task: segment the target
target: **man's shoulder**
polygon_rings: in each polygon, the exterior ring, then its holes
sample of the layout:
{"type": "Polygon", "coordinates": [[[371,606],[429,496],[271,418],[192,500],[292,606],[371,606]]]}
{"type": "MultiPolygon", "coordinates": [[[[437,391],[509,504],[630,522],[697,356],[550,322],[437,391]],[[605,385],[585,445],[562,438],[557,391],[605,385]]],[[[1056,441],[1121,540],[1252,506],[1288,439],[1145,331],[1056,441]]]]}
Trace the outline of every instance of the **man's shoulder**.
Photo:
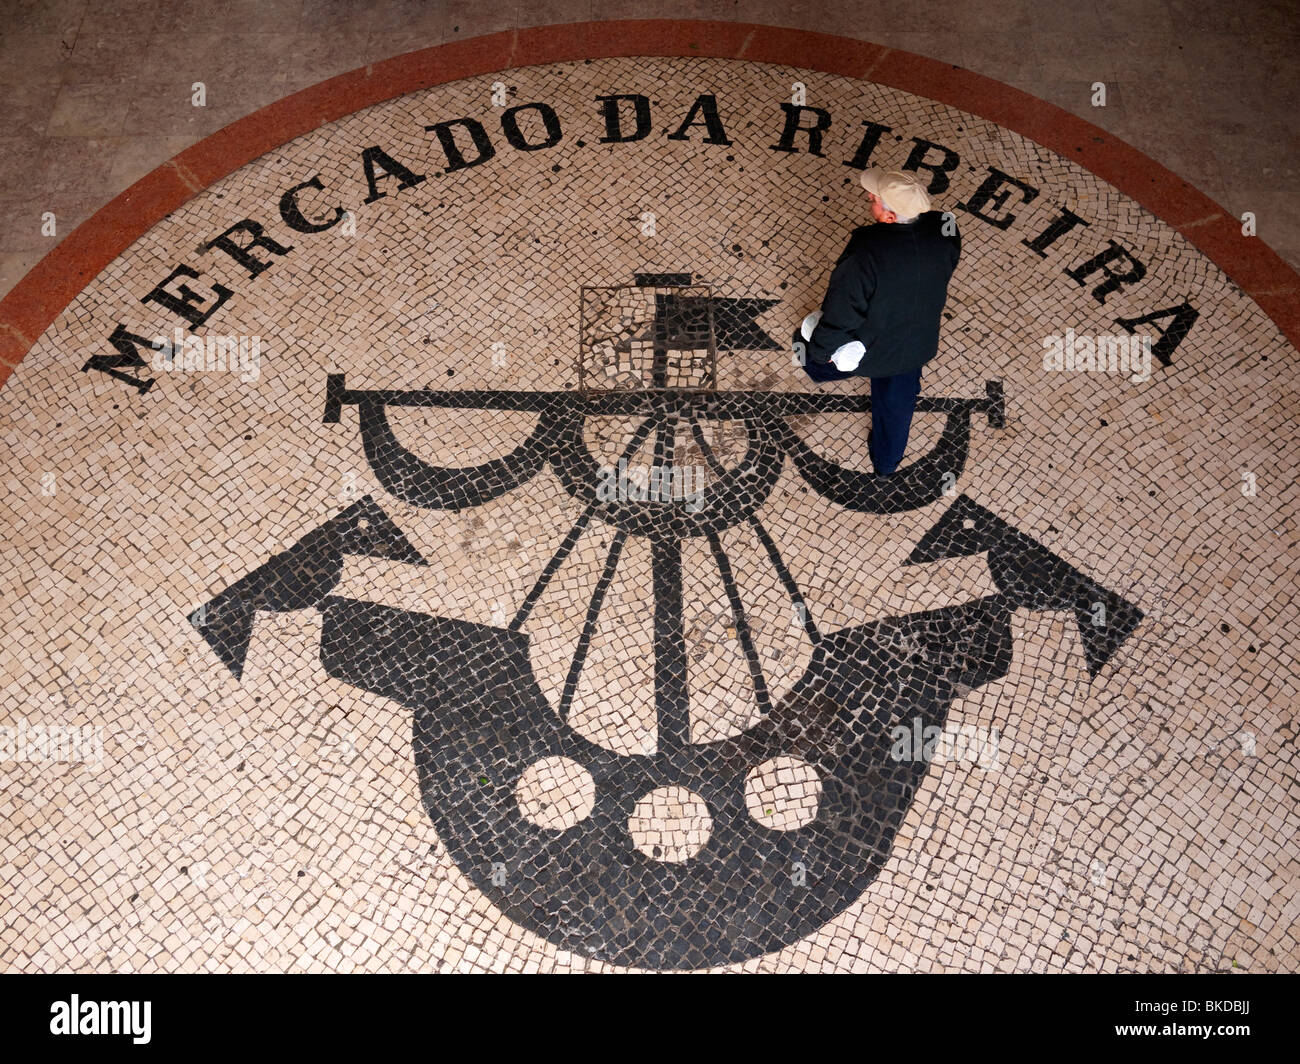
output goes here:
{"type": "Polygon", "coordinates": [[[843,251],[837,261],[837,266],[843,268],[847,267],[860,270],[866,266],[870,257],[870,249],[874,242],[872,232],[873,226],[861,226],[852,230],[843,251]]]}
{"type": "Polygon", "coordinates": [[[877,224],[870,224],[854,228],[851,232],[841,260],[852,258],[860,261],[869,257],[872,249],[879,247],[882,242],[881,230],[888,227],[877,224]]]}
{"type": "Polygon", "coordinates": [[[851,251],[861,247],[872,240],[874,236],[872,231],[878,227],[874,225],[864,225],[855,228],[851,231],[847,247],[851,251]]]}
{"type": "Polygon", "coordinates": [[[956,226],[955,217],[938,211],[929,211],[919,216],[914,222],[893,224],[877,223],[860,226],[853,229],[838,263],[851,262],[857,270],[869,272],[880,268],[881,260],[888,261],[915,244],[902,238],[909,232],[921,236],[923,245],[930,253],[948,256],[957,252],[961,245],[961,238],[956,226]]]}

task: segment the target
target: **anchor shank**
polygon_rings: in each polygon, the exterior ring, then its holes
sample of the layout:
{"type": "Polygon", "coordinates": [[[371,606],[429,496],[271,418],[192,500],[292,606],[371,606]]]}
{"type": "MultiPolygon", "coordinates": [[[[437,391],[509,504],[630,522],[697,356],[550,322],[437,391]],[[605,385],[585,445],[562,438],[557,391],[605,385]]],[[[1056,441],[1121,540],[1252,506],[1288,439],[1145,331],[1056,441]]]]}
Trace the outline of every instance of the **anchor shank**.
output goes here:
{"type": "Polygon", "coordinates": [[[682,612],[682,569],[680,540],[657,536],[653,543],[654,634],[655,652],[655,694],[659,755],[682,749],[688,745],[690,728],[687,677],[687,660],[682,612]]]}

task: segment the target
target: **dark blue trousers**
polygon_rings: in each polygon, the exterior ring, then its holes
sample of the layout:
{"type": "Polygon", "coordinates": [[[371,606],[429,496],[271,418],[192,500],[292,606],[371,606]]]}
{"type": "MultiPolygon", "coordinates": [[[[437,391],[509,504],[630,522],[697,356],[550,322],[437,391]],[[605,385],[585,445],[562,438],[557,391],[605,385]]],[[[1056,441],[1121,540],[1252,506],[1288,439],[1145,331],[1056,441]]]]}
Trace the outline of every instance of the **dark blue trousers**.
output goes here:
{"type": "Polygon", "coordinates": [[[907,443],[916,400],[920,391],[921,369],[884,378],[871,378],[872,426],[869,438],[870,455],[875,472],[882,475],[893,473],[903,458],[907,443]]]}
{"type": "MultiPolygon", "coordinates": [[[[921,369],[889,377],[871,378],[872,426],[869,435],[869,451],[875,473],[882,475],[893,473],[904,456],[916,400],[920,391],[921,369]]],[[[831,363],[820,364],[807,360],[803,366],[811,378],[819,383],[849,378],[856,374],[841,372],[831,363]]],[[[803,339],[796,328],[793,342],[797,344],[803,339]]]]}

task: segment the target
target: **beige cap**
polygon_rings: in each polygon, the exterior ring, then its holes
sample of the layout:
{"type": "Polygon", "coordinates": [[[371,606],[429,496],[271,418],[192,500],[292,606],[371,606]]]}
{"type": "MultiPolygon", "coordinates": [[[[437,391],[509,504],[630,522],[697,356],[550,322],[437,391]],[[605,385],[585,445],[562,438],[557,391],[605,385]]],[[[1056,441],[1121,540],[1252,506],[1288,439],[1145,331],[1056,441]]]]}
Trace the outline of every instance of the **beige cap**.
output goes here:
{"type": "Polygon", "coordinates": [[[893,212],[901,219],[909,220],[931,209],[931,199],[924,183],[916,173],[905,171],[887,171],[877,168],[864,170],[860,178],[863,188],[880,198],[888,210],[893,212]]]}

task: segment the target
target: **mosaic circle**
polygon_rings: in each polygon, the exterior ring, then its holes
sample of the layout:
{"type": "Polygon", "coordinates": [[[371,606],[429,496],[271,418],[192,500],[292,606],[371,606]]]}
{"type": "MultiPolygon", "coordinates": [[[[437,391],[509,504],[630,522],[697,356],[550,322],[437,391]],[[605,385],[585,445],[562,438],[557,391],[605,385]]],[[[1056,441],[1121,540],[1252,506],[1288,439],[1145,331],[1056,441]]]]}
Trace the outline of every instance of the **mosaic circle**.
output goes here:
{"type": "Polygon", "coordinates": [[[671,862],[685,862],[696,856],[708,843],[712,822],[707,802],[683,787],[670,786],[655,789],[638,801],[629,820],[628,830],[638,850],[656,860],[671,862]]]}
{"type": "Polygon", "coordinates": [[[746,803],[751,817],[768,827],[784,830],[801,828],[815,821],[821,794],[821,782],[815,769],[806,763],[787,755],[772,759],[751,771],[746,783],[746,803]]]}
{"type": "Polygon", "coordinates": [[[589,772],[576,762],[560,757],[540,759],[528,767],[521,776],[516,792],[516,798],[522,815],[538,827],[559,831],[570,830],[589,815],[593,807],[595,786],[589,772]]]}
{"type": "Polygon", "coordinates": [[[7,809],[5,962],[26,969],[322,970],[481,969],[1137,970],[1295,967],[1294,840],[1295,352],[1272,321],[1179,233],[1072,161],[967,112],[873,82],[740,59],[610,58],[532,66],[451,82],[362,109],[281,146],[192,196],[85,285],[0,390],[7,491],[1,502],[7,809]],[[869,381],[812,383],[789,342],[853,230],[870,218],[857,177],[868,165],[916,171],[961,234],[962,249],[902,466],[892,478],[871,475],[869,381]]]}

